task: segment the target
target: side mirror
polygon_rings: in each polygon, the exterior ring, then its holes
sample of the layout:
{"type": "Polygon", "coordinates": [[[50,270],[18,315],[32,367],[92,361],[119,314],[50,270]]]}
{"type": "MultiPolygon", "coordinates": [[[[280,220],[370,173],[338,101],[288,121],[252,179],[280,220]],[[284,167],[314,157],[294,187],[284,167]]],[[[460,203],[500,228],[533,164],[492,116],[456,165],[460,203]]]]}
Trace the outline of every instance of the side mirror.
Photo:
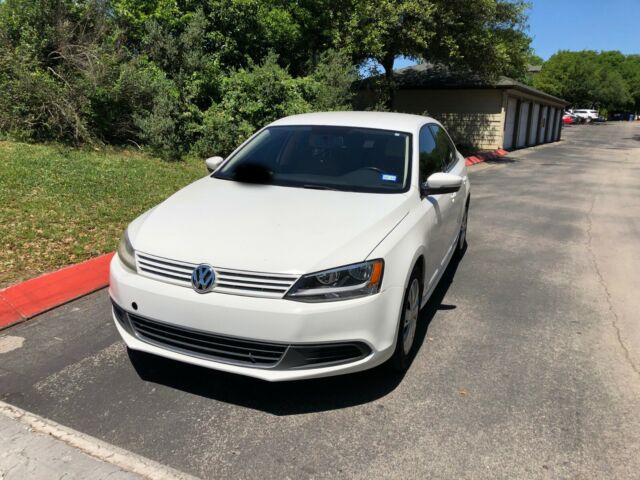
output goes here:
{"type": "Polygon", "coordinates": [[[438,172],[440,173],[435,173],[428,177],[427,181],[420,185],[420,191],[423,196],[445,194],[450,193],[454,193],[460,190],[463,180],[460,176],[448,173],[438,172]]]}
{"type": "Polygon", "coordinates": [[[214,172],[220,165],[224,160],[223,157],[217,156],[212,156],[214,157],[207,158],[205,161],[207,168],[210,173],[214,172]]]}

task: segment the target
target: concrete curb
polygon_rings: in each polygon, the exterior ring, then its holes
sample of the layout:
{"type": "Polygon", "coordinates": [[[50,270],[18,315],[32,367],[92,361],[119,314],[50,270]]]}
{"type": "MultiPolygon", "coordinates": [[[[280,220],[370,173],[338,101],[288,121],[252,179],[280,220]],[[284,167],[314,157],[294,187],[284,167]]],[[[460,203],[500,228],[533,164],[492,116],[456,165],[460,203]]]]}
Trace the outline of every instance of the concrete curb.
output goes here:
{"type": "MultiPolygon", "coordinates": [[[[76,265],[71,266],[9,287],[0,291],[0,330],[33,317],[39,314],[104,287],[108,285],[109,263],[114,253],[112,252],[76,265]]],[[[507,155],[508,151],[501,149],[480,153],[465,158],[465,164],[469,166],[507,155]]]]}
{"type": "Polygon", "coordinates": [[[113,252],[96,258],[49,273],[6,288],[0,291],[0,330],[14,324],[30,318],[108,285],[109,265],[113,252]]]}
{"type": "Polygon", "coordinates": [[[509,154],[509,152],[503,149],[499,149],[491,151],[479,153],[465,158],[465,162],[466,166],[470,166],[479,163],[484,162],[487,160],[495,159],[509,154]]]}
{"type": "Polygon", "coordinates": [[[29,412],[4,402],[0,401],[0,414],[28,426],[31,431],[42,434],[48,435],[67,445],[76,449],[89,456],[117,467],[127,472],[133,473],[147,479],[154,480],[197,480],[196,477],[189,475],[149,459],[112,445],[29,412]]]}

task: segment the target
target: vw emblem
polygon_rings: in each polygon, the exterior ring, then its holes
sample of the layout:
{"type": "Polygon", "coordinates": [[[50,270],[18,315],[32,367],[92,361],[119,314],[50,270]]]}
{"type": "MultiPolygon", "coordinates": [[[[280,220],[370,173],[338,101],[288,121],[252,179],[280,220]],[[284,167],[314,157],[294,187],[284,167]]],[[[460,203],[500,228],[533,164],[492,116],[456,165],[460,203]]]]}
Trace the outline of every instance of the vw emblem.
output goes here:
{"type": "Polygon", "coordinates": [[[199,264],[193,271],[191,277],[192,286],[195,291],[199,293],[206,293],[212,290],[215,283],[216,275],[213,267],[207,264],[199,264]]]}

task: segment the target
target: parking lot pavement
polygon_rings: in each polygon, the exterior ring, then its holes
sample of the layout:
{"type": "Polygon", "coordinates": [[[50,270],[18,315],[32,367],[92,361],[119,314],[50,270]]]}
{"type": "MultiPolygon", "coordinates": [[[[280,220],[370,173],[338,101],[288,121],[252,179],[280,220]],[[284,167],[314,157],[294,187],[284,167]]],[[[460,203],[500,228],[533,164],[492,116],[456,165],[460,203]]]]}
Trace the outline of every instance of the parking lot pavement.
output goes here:
{"type": "Polygon", "coordinates": [[[405,378],[392,377],[382,369],[343,377],[273,385],[145,356],[133,366],[111,322],[107,292],[101,291],[1,332],[0,365],[0,399],[188,473],[208,478],[488,478],[637,478],[640,467],[640,334],[638,327],[640,200],[640,126],[633,124],[604,124],[566,128],[562,142],[520,151],[472,170],[472,198],[468,249],[461,262],[452,265],[422,315],[421,348],[405,378]]]}

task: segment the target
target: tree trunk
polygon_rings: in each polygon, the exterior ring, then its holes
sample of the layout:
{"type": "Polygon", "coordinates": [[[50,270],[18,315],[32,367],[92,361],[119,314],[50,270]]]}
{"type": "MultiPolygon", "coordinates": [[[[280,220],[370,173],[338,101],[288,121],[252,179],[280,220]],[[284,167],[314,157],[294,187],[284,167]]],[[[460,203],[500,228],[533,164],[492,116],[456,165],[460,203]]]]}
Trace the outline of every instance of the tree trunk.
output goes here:
{"type": "Polygon", "coordinates": [[[385,71],[384,73],[385,77],[385,84],[383,88],[385,96],[385,102],[386,106],[389,110],[393,110],[394,108],[395,87],[393,79],[393,66],[395,58],[395,55],[386,55],[380,62],[385,71]]]}

